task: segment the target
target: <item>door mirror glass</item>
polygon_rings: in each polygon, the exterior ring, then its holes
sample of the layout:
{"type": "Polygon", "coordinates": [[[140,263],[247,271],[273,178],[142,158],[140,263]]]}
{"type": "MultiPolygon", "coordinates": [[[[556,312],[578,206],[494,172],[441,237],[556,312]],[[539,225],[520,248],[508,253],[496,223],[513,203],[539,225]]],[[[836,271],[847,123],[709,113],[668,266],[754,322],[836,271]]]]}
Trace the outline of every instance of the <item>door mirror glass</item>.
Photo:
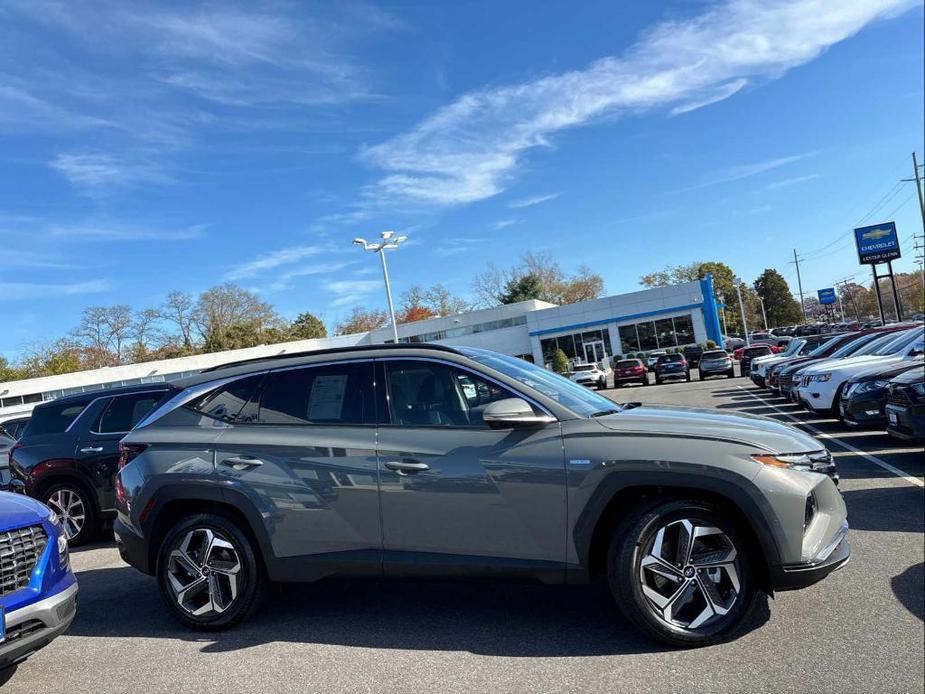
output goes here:
{"type": "Polygon", "coordinates": [[[535,426],[556,421],[552,416],[536,413],[531,405],[523,399],[514,397],[498,400],[487,405],[482,413],[483,421],[492,428],[505,428],[535,426]]]}

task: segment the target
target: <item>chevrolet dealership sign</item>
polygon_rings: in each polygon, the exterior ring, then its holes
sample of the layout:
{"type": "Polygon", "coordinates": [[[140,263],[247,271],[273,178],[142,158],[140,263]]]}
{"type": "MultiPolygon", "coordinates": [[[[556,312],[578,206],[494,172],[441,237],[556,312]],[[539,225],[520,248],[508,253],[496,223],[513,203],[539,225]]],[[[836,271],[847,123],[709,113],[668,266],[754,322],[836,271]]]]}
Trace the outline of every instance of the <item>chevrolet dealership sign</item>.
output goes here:
{"type": "Polygon", "coordinates": [[[899,241],[894,221],[881,224],[858,228],[854,230],[859,260],[860,264],[873,264],[886,262],[901,257],[899,241]]]}

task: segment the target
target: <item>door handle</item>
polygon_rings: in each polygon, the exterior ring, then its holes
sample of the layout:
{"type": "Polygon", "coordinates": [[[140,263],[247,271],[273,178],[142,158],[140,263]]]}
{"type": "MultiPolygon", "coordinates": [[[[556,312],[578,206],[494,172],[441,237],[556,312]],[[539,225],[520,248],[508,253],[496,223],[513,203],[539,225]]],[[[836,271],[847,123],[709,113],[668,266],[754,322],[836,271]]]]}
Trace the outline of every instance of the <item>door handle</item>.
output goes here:
{"type": "Polygon", "coordinates": [[[383,464],[387,469],[398,472],[398,474],[403,475],[414,474],[418,472],[429,470],[429,465],[418,461],[387,461],[383,464]]]}
{"type": "Polygon", "coordinates": [[[236,469],[240,470],[250,466],[259,466],[264,464],[263,461],[257,458],[244,456],[232,456],[221,461],[221,464],[230,466],[236,469]]]}
{"type": "Polygon", "coordinates": [[[102,446],[92,446],[90,447],[85,447],[80,449],[80,453],[96,453],[104,451],[102,446]]]}

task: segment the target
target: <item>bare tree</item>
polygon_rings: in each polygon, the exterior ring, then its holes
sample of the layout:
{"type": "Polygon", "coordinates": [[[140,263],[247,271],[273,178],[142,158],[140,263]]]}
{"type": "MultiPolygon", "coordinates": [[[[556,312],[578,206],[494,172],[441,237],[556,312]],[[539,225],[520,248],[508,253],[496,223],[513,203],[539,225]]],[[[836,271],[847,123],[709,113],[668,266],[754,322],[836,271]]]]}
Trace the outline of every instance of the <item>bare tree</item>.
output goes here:
{"type": "Polygon", "coordinates": [[[185,350],[190,350],[193,345],[192,339],[195,324],[194,301],[192,295],[179,291],[173,291],[168,294],[160,313],[164,319],[177,327],[180,344],[185,350]]]}
{"type": "Polygon", "coordinates": [[[210,289],[199,296],[193,313],[195,324],[203,339],[207,351],[214,351],[228,348],[241,343],[242,332],[256,334],[271,329],[283,329],[287,326],[269,304],[260,300],[254,293],[233,284],[228,283],[210,289]]]}
{"type": "Polygon", "coordinates": [[[513,291],[529,277],[529,284],[538,286],[538,290],[529,292],[535,298],[558,304],[566,304],[596,298],[604,291],[603,279],[585,266],[580,267],[577,275],[569,277],[561,268],[556,260],[549,254],[528,252],[522,258],[520,264],[505,270],[492,265],[475,277],[472,287],[479,305],[486,306],[498,305],[512,296],[520,296],[523,292],[513,291]]]}
{"type": "Polygon", "coordinates": [[[132,310],[128,305],[116,305],[105,309],[104,318],[104,325],[108,333],[110,350],[114,353],[117,363],[123,363],[125,356],[124,352],[126,344],[131,338],[134,322],[132,310]]]}
{"type": "Polygon", "coordinates": [[[158,326],[163,317],[162,313],[159,309],[147,308],[135,313],[133,325],[134,343],[132,354],[133,361],[142,361],[148,358],[155,346],[161,342],[162,332],[158,326]]]}

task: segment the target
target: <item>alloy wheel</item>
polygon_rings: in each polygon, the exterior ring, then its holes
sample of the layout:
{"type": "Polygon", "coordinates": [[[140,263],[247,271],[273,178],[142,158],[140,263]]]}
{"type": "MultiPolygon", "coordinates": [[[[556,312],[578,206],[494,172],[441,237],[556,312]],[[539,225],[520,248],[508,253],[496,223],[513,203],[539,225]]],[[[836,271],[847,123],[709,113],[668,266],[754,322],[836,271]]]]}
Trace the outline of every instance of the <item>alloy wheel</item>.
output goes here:
{"type": "Polygon", "coordinates": [[[740,592],[740,568],[738,554],[730,538],[720,529],[687,518],[671,522],[659,528],[647,546],[639,567],[640,586],[648,606],[657,618],[675,628],[690,630],[711,626],[728,614],[738,600],[740,592]]]}
{"type": "Polygon", "coordinates": [[[52,492],[46,503],[58,516],[63,526],[66,538],[70,541],[81,532],[85,524],[86,518],[86,508],[80,495],[74,490],[67,488],[58,488],[52,492]]]}
{"type": "Polygon", "coordinates": [[[238,596],[241,565],[238,553],[231,541],[212,528],[194,528],[185,534],[179,546],[170,553],[166,572],[172,595],[182,610],[195,617],[206,617],[223,613],[230,607],[238,596]]]}

